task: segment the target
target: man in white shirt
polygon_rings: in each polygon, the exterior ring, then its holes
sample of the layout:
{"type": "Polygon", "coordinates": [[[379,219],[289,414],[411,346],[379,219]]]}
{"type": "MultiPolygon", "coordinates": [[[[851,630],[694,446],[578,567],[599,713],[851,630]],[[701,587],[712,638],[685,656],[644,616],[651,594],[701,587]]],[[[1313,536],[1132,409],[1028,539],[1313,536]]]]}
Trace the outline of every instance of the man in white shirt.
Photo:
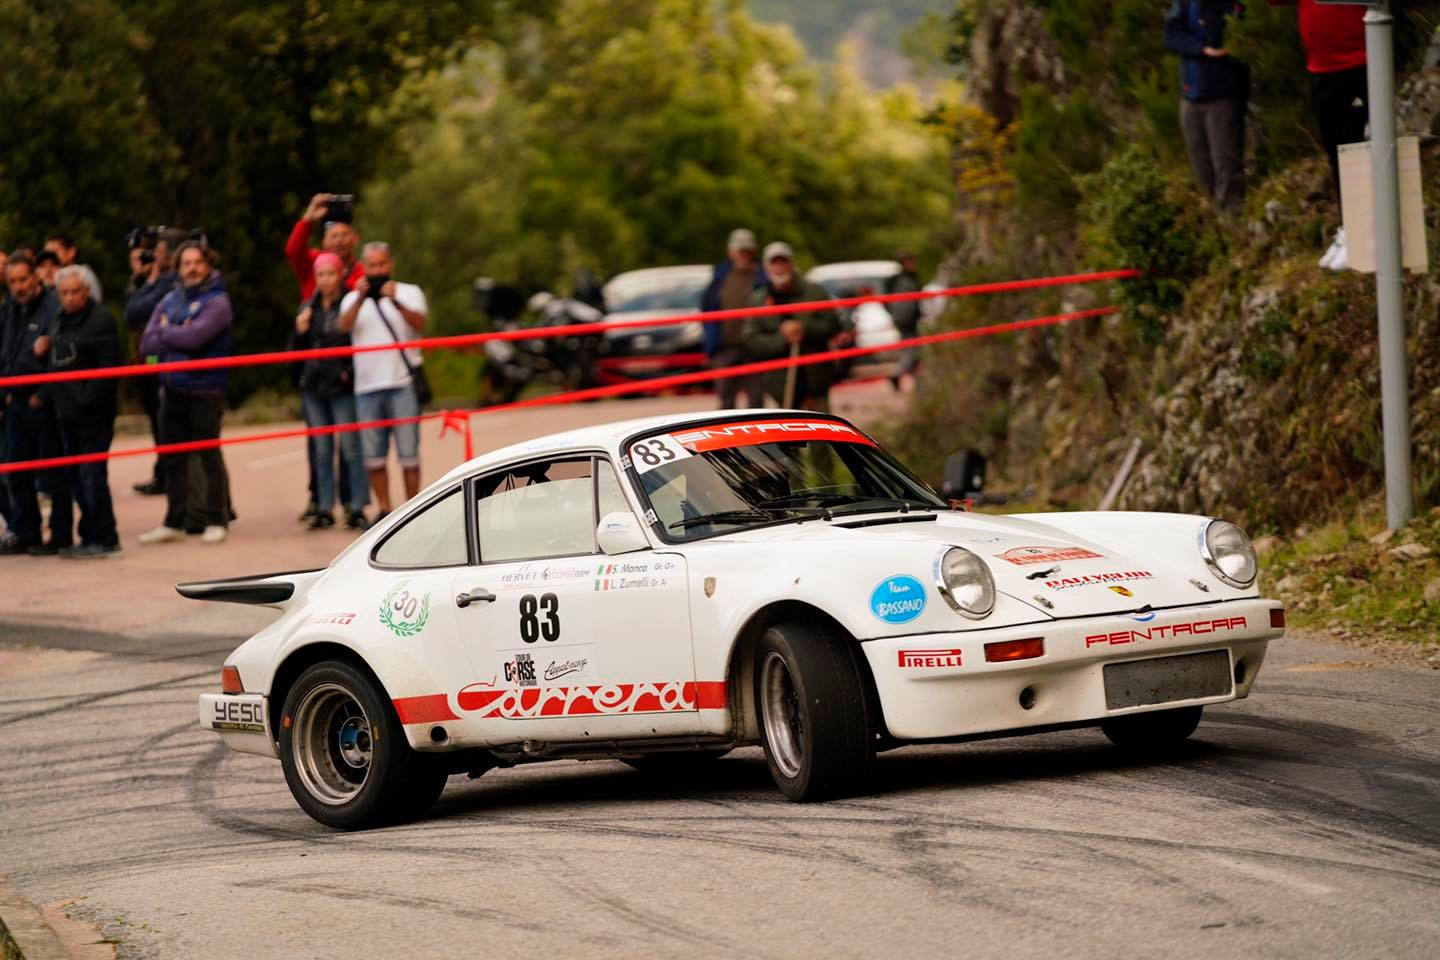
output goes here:
{"type": "MultiPolygon", "coordinates": [[[[426,298],[418,286],[392,280],[394,261],[388,243],[370,242],[363,247],[362,262],[365,274],[341,303],[340,328],[350,332],[355,347],[411,341],[418,338],[428,313],[426,298]]],[[[423,412],[414,388],[412,370],[418,370],[422,361],[419,349],[364,352],[354,356],[354,389],[359,422],[417,417],[423,412]]],[[[387,463],[392,432],[407,498],[413,498],[420,489],[419,424],[414,422],[362,431],[365,464],[380,511],[377,521],[392,511],[387,463]]]]}

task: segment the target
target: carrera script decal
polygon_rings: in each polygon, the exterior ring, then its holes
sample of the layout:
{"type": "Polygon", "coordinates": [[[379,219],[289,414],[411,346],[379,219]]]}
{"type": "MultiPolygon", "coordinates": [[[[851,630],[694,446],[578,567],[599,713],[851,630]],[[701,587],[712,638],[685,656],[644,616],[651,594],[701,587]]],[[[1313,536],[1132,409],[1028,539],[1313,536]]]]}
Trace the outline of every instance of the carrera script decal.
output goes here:
{"type": "Polygon", "coordinates": [[[834,442],[846,442],[875,446],[874,442],[853,427],[839,422],[794,420],[743,422],[714,425],[672,433],[671,438],[686,449],[696,453],[776,442],[820,440],[834,442]]]}
{"type": "Polygon", "coordinates": [[[942,650],[903,650],[898,650],[898,664],[901,669],[920,668],[957,668],[962,666],[962,651],[958,649],[942,650]]]}
{"type": "Polygon", "coordinates": [[[724,681],[694,682],[669,681],[653,683],[635,683],[500,690],[487,689],[475,684],[460,690],[457,700],[461,710],[476,715],[476,719],[533,719],[568,716],[597,716],[694,711],[698,709],[724,709],[728,700],[724,681]]]}
{"type": "Polygon", "coordinates": [[[1087,559],[1101,559],[1102,555],[1077,547],[1053,546],[1023,546],[1013,548],[995,556],[1015,565],[1025,565],[1087,559]]]}
{"type": "Polygon", "coordinates": [[[1153,579],[1154,575],[1148,571],[1123,571],[1079,576],[1048,579],[1043,583],[1045,587],[1052,590],[1061,591],[1081,586],[1123,584],[1153,579]]]}
{"type": "Polygon", "coordinates": [[[1247,628],[1247,620],[1244,616],[1157,626],[1143,630],[1132,629],[1087,636],[1085,640],[1086,649],[1099,644],[1114,646],[1154,640],[1174,639],[1183,636],[1198,636],[1247,628]]]}

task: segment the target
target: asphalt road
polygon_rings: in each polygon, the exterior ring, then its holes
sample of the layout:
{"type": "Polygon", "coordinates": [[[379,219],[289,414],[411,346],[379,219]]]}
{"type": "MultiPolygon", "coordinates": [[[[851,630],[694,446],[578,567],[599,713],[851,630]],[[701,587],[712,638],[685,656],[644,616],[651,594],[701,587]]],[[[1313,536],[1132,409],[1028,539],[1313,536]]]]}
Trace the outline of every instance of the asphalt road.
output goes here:
{"type": "MultiPolygon", "coordinates": [[[[329,542],[296,531],[292,498],[246,496],[232,542],[216,549],[188,543],[151,555],[127,542],[124,558],[86,566],[94,588],[63,590],[61,561],[19,559],[0,569],[8,594],[0,604],[0,875],[37,905],[64,902],[133,957],[648,956],[917,956],[1114,958],[1118,956],[1437,957],[1440,940],[1440,673],[1385,663],[1349,648],[1292,635],[1275,644],[1250,701],[1210,710],[1193,740],[1167,760],[1130,761],[1092,730],[959,746],[910,748],[883,755],[871,795],[822,805],[790,805],[773,788],[758,750],[737,751],[698,779],[645,775],[616,762],[555,762],[453,779],[431,819],[364,834],[335,834],[310,821],[291,800],[277,762],[230,753],[196,725],[195,695],[215,688],[223,656],[269,614],[252,608],[176,602],[166,567],[212,570],[272,552],[291,557],[329,542]],[[121,607],[113,580],[155,597],[121,607]]],[[[152,503],[124,501],[122,527],[142,530],[152,503]]],[[[277,464],[251,471],[237,458],[231,475],[273,477],[277,464]]]]}

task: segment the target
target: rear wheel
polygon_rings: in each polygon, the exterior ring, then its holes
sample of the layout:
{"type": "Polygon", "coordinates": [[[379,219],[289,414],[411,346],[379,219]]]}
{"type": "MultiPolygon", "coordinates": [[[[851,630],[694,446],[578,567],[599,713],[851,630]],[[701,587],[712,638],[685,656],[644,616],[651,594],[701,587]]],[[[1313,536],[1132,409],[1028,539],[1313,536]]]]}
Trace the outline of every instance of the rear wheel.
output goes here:
{"type": "Polygon", "coordinates": [[[801,803],[850,794],[862,786],[869,773],[874,754],[873,733],[880,719],[866,692],[859,651],[853,641],[824,626],[788,623],[767,628],[757,644],[755,672],[755,697],[766,759],[775,783],[788,798],[801,803]]]}
{"type": "Polygon", "coordinates": [[[286,696],[278,746],[286,780],[297,803],[316,821],[338,829],[361,829],[418,817],[434,805],[449,775],[437,758],[420,755],[411,750],[394,710],[372,679],[349,663],[329,660],[304,670],[286,696]]]}
{"type": "Polygon", "coordinates": [[[1188,707],[1134,714],[1108,719],[1101,722],[1102,733],[1116,746],[1133,751],[1154,751],[1173,746],[1185,740],[1194,733],[1202,716],[1203,706],[1188,707]]]}

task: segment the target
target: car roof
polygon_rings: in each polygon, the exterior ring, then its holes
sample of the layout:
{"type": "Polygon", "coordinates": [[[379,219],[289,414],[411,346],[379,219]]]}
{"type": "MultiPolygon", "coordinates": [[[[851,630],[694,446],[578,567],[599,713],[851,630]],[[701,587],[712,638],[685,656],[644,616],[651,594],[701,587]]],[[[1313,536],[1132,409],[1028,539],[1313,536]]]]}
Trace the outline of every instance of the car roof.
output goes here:
{"type": "Polygon", "coordinates": [[[766,417],[794,415],[844,420],[832,414],[818,414],[812,411],[764,408],[704,411],[623,420],[551,434],[503,447],[480,455],[453,469],[433,486],[438,486],[511,461],[538,455],[590,448],[613,450],[624,440],[632,435],[679,425],[729,420],[739,417],[766,417]]]}
{"type": "Polygon", "coordinates": [[[689,282],[702,278],[708,278],[713,272],[713,266],[698,264],[648,268],[621,273],[610,279],[605,285],[607,292],[611,287],[632,288],[645,288],[664,287],[677,282],[689,282]]]}
{"type": "Polygon", "coordinates": [[[814,267],[806,273],[806,279],[815,282],[837,279],[892,276],[900,271],[899,262],[891,260],[877,260],[873,261],[856,261],[825,264],[814,267]]]}

